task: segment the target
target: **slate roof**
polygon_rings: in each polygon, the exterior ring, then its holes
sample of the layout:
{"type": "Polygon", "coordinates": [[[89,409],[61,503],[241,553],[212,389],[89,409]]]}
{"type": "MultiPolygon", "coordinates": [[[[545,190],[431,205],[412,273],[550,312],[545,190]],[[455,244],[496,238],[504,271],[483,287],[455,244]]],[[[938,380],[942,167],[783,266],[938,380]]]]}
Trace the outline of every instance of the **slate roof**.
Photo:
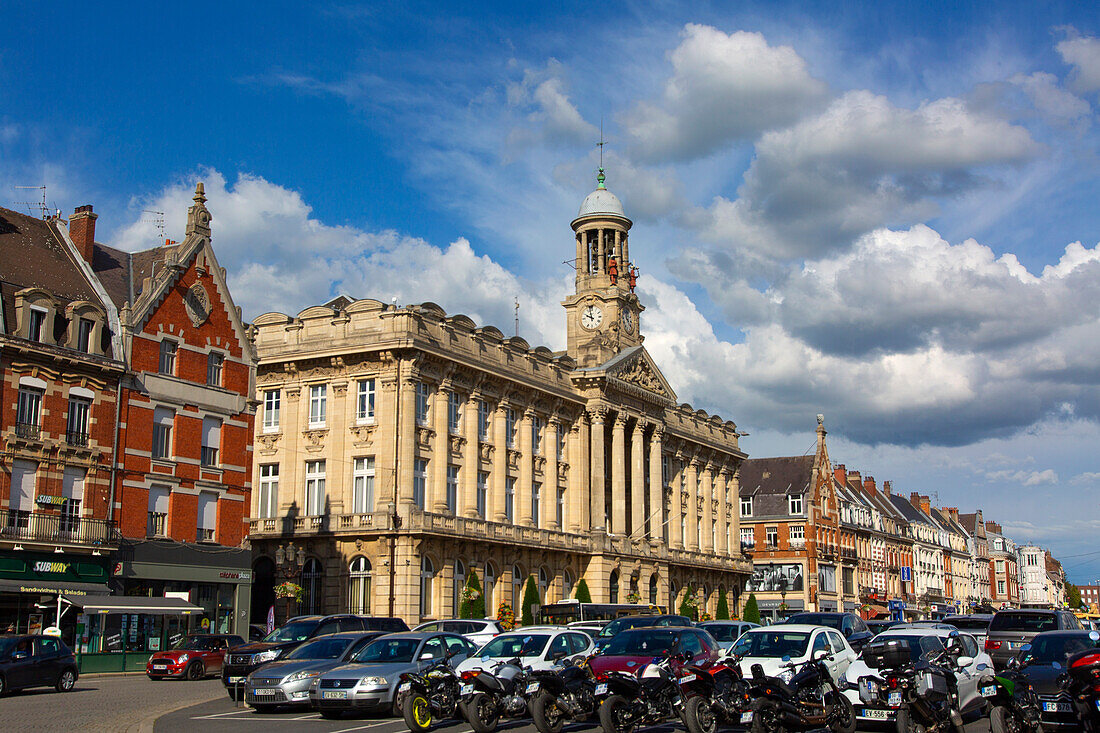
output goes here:
{"type": "Polygon", "coordinates": [[[892,494],[889,498],[897,511],[903,516],[905,520],[911,523],[917,522],[932,525],[930,518],[917,508],[912,505],[908,500],[900,496],[892,494]]]}
{"type": "Polygon", "coordinates": [[[753,514],[751,518],[789,516],[787,496],[798,494],[804,495],[809,492],[813,474],[814,455],[803,456],[747,459],[742,463],[740,471],[739,490],[740,496],[753,496],[753,514]]]}
{"type": "Polygon", "coordinates": [[[181,245],[160,246],[132,253],[122,251],[96,242],[93,251],[93,268],[118,310],[127,302],[133,303],[140,296],[143,281],[162,265],[168,254],[175,251],[181,245]],[[134,293],[129,292],[132,286],[134,293]]]}

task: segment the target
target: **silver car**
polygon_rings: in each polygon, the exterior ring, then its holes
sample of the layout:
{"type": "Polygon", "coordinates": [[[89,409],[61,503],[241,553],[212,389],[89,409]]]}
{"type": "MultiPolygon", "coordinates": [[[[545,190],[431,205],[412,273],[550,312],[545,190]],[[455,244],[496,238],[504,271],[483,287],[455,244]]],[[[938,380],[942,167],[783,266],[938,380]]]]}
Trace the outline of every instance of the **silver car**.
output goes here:
{"type": "Polygon", "coordinates": [[[259,711],[264,712],[281,705],[293,705],[310,706],[309,691],[312,682],[324,672],[346,662],[371,641],[386,633],[378,631],[363,632],[348,632],[319,636],[299,646],[280,660],[264,665],[247,676],[245,691],[245,703],[259,711]]]}
{"type": "Polygon", "coordinates": [[[402,673],[418,672],[452,652],[451,663],[456,665],[475,652],[476,647],[464,637],[452,633],[407,632],[387,635],[377,638],[351,657],[347,662],[324,673],[313,681],[309,693],[310,700],[324,718],[339,718],[347,711],[382,711],[400,715],[394,708],[395,693],[402,673]]]}

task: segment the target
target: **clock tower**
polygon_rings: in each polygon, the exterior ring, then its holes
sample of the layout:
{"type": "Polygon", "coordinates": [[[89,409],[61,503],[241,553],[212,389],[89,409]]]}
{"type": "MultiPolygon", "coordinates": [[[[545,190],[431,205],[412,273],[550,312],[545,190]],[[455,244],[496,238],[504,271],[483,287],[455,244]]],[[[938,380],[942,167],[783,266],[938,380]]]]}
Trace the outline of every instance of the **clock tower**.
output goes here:
{"type": "Polygon", "coordinates": [[[633,222],[626,217],[621,201],[606,188],[604,170],[599,168],[597,188],[584,199],[577,217],[570,223],[575,235],[576,259],[575,293],[562,302],[567,314],[567,352],[583,369],[599,366],[623,350],[641,344],[640,315],[644,309],[634,292],[635,274],[629,255],[628,233],[633,222]]]}

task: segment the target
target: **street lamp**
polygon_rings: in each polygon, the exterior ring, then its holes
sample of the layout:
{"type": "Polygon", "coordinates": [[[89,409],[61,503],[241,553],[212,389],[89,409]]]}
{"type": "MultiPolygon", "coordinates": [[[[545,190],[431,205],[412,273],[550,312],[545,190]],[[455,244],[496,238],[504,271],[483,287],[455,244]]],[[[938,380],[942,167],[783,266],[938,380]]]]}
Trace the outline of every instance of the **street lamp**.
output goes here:
{"type": "Polygon", "coordinates": [[[302,563],[302,554],[291,541],[285,548],[281,545],[277,547],[275,555],[278,575],[282,577],[284,589],[294,585],[295,593],[286,592],[282,595],[286,600],[286,620],[291,619],[291,600],[296,600],[301,591],[300,587],[294,582],[300,574],[302,563]]]}

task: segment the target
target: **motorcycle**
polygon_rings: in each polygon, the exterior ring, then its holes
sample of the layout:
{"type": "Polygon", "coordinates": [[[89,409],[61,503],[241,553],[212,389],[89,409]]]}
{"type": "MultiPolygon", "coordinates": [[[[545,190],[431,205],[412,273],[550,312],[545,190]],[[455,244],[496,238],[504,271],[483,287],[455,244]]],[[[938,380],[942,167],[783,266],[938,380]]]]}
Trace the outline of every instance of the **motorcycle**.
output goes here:
{"type": "Polygon", "coordinates": [[[577,664],[569,665],[551,670],[532,672],[530,685],[538,682],[539,687],[530,704],[530,710],[534,725],[540,733],[559,733],[566,722],[583,722],[595,715],[600,704],[594,693],[596,685],[586,659],[579,659],[577,664]]]}
{"type": "Polygon", "coordinates": [[[794,730],[803,731],[825,727],[836,733],[854,733],[856,725],[855,710],[847,697],[840,691],[824,663],[832,657],[829,652],[816,654],[800,665],[791,662],[789,657],[784,657],[785,666],[792,672],[789,681],[764,674],[761,664],[753,664],[751,668],[752,678],[749,694],[754,700],[751,712],[751,733],[777,733],[794,730]]]}
{"type": "Polygon", "coordinates": [[[528,697],[538,691],[540,682],[529,681],[530,670],[521,665],[519,657],[498,662],[492,666],[491,671],[471,670],[462,673],[461,680],[459,709],[475,733],[492,733],[496,728],[501,717],[520,717],[526,714],[528,707],[528,697]]]}
{"type": "MultiPolygon", "coordinates": [[[[954,669],[958,664],[955,655],[957,632],[953,632],[947,647],[915,662],[910,661],[907,643],[898,644],[899,658],[884,674],[883,692],[890,707],[897,708],[896,727],[898,733],[949,731],[963,733],[964,728],[959,706],[959,699],[954,669]]],[[[864,693],[863,686],[867,678],[861,678],[861,697],[864,693]]]]}
{"type": "MultiPolygon", "coordinates": [[[[1026,675],[1022,674],[1020,658],[1014,657],[1008,661],[1004,670],[1000,675],[986,675],[979,680],[978,691],[990,705],[990,725],[992,733],[1043,733],[1041,722],[1041,703],[1026,675]]],[[[1026,643],[1022,649],[1025,653],[1031,647],[1026,643]]]]}
{"type": "MultiPolygon", "coordinates": [[[[1082,729],[1088,733],[1100,732],[1100,649],[1091,648],[1070,655],[1066,661],[1067,672],[1060,676],[1059,685],[1070,695],[1082,729]]],[[[1092,631],[1088,636],[1093,643],[1100,642],[1100,632],[1092,631]]]]}
{"type": "Polygon", "coordinates": [[[708,693],[711,699],[711,708],[723,722],[734,725],[751,723],[752,715],[752,698],[749,692],[749,687],[741,673],[739,657],[731,653],[718,659],[714,666],[705,670],[698,667],[691,667],[697,674],[710,676],[712,683],[708,693]]]}
{"type": "Polygon", "coordinates": [[[717,721],[710,708],[710,698],[703,692],[708,684],[709,675],[703,678],[689,668],[678,669],[679,664],[685,664],[692,659],[691,655],[672,655],[665,658],[656,657],[634,674],[615,671],[597,677],[596,695],[608,694],[599,707],[598,716],[604,733],[631,733],[640,725],[654,725],[679,716],[689,733],[714,733],[717,721]]]}
{"type": "Polygon", "coordinates": [[[409,672],[400,675],[395,707],[401,710],[406,724],[410,731],[421,733],[428,730],[434,720],[456,717],[457,706],[459,698],[459,678],[449,661],[457,652],[452,652],[418,673],[409,672]]]}

